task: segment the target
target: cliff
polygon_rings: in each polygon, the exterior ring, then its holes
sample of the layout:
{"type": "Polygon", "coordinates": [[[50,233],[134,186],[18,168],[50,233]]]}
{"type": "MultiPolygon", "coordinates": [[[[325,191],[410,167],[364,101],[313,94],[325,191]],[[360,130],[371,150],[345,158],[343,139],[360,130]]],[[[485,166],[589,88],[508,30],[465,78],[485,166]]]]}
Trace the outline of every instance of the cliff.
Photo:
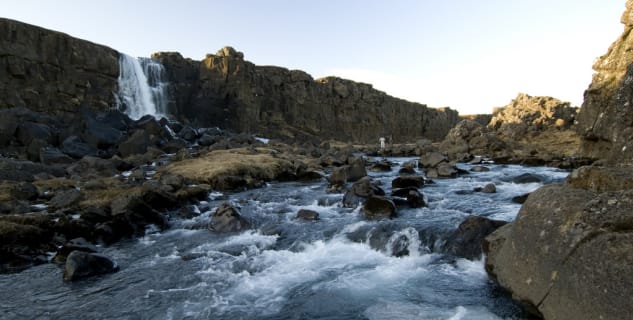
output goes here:
{"type": "Polygon", "coordinates": [[[357,142],[375,142],[381,136],[392,136],[394,142],[411,141],[423,137],[440,141],[458,121],[458,113],[450,109],[432,109],[424,105],[395,98],[375,89],[371,85],[333,77],[329,77],[315,80],[306,72],[270,66],[257,66],[245,60],[243,54],[228,46],[214,54],[209,54],[200,62],[184,58],[176,53],[158,53],[151,56],[165,65],[171,85],[173,103],[170,108],[179,119],[200,126],[216,126],[242,132],[297,138],[308,136],[357,142]]]}
{"type": "Polygon", "coordinates": [[[16,21],[0,18],[0,108],[25,107],[38,111],[53,113],[75,112],[81,107],[87,107],[94,110],[105,110],[114,105],[114,93],[117,89],[117,80],[119,73],[118,52],[107,47],[69,36],[65,34],[16,21]]]}
{"type": "Polygon", "coordinates": [[[629,0],[626,4],[626,9],[620,20],[625,25],[624,32],[610,47],[607,53],[597,59],[593,66],[595,71],[589,88],[585,91],[583,104],[578,118],[579,124],[579,131],[583,136],[582,151],[585,156],[605,159],[612,163],[632,163],[633,153],[633,109],[631,105],[633,101],[633,33],[633,1],[629,0]]]}

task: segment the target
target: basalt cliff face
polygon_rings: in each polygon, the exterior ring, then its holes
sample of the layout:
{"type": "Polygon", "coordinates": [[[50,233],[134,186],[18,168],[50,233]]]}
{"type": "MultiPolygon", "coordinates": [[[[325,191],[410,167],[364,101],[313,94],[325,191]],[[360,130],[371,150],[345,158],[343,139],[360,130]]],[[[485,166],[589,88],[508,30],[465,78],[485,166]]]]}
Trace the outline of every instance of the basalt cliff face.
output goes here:
{"type": "Polygon", "coordinates": [[[39,27],[0,17],[0,108],[25,107],[35,111],[51,113],[76,113],[81,106],[94,110],[106,110],[114,105],[114,94],[117,89],[117,80],[119,73],[118,52],[110,48],[39,27]]]}
{"type": "Polygon", "coordinates": [[[178,53],[158,53],[151,56],[165,65],[172,88],[173,103],[171,108],[180,120],[189,121],[200,126],[216,126],[249,133],[296,138],[308,136],[354,142],[375,142],[381,136],[392,137],[394,142],[411,141],[423,137],[440,141],[459,120],[457,112],[450,109],[432,109],[424,105],[395,98],[375,89],[371,85],[333,77],[314,80],[309,74],[301,71],[269,66],[257,66],[245,60],[243,54],[228,46],[214,54],[209,54],[202,62],[182,58],[178,53]]]}
{"type": "Polygon", "coordinates": [[[623,34],[611,45],[606,54],[597,59],[593,67],[595,71],[591,84],[585,92],[584,101],[578,118],[579,124],[579,131],[583,136],[582,152],[588,156],[596,158],[605,158],[612,163],[633,163],[633,47],[633,1],[628,0],[626,4],[626,10],[622,16],[621,21],[625,26],[623,34]]]}

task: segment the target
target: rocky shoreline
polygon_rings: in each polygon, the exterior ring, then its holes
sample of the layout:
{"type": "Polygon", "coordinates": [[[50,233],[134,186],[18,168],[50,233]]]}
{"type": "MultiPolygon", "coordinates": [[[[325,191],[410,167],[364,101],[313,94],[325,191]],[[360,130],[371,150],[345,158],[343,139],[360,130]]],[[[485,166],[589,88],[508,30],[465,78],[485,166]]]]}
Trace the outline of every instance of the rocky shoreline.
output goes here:
{"type": "MultiPolygon", "coordinates": [[[[307,181],[328,179],[327,192],[343,193],[342,207],[361,207],[360,213],[367,219],[389,219],[397,217],[399,207],[419,208],[427,205],[421,188],[433,179],[450,179],[466,173],[456,166],[458,162],[543,165],[573,170],[565,183],[547,186],[514,200],[525,204],[512,224],[479,217],[468,217],[441,247],[441,252],[473,260],[486,252],[486,271],[536,316],[551,319],[621,319],[633,313],[627,299],[633,294],[633,279],[628,271],[633,263],[632,169],[633,113],[631,37],[633,1],[628,0],[622,20],[626,31],[594,65],[596,73],[580,110],[551,97],[534,97],[523,93],[492,115],[459,120],[456,111],[436,110],[390,97],[366,85],[336,78],[314,80],[304,72],[273,67],[260,67],[244,60],[242,53],[227,47],[201,61],[190,61],[175,53],[159,53],[153,57],[165,65],[171,82],[172,110],[180,122],[146,116],[134,121],[115,108],[113,93],[116,86],[117,51],[65,35],[6,19],[0,19],[1,30],[0,79],[0,273],[18,272],[35,265],[52,262],[64,265],[63,280],[72,281],[93,275],[117,271],[117,264],[99,253],[98,245],[108,245],[144,234],[148,228],[168,229],[173,218],[194,216],[212,191],[232,192],[261,187],[271,181],[307,181]],[[387,157],[418,157],[403,166],[388,195],[366,172],[392,170],[387,157]],[[38,49],[37,41],[80,53],[71,61],[38,49]],[[372,141],[389,133],[392,139],[384,148],[372,141]],[[376,119],[362,118],[372,114],[383,114],[376,119]],[[389,116],[378,109],[387,107],[389,116]],[[194,122],[196,114],[206,115],[194,122]]],[[[222,204],[207,225],[191,228],[207,228],[214,232],[235,232],[250,228],[236,208],[222,204]]],[[[296,218],[310,221],[319,220],[318,212],[303,210],[296,218]]],[[[495,184],[489,184],[468,192],[495,193],[495,184]]],[[[514,177],[518,183],[539,177],[514,177]]],[[[395,256],[408,254],[402,250],[392,250],[395,256]]],[[[485,165],[473,168],[485,172],[485,165]]]]}

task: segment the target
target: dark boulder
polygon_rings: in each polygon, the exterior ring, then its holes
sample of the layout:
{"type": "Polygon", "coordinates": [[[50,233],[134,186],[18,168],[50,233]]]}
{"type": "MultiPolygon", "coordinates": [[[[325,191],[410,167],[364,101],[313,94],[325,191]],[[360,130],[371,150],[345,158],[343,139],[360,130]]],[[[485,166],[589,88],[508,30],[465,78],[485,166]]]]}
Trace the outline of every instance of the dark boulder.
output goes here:
{"type": "Polygon", "coordinates": [[[370,168],[370,171],[377,172],[390,172],[392,169],[392,163],[387,160],[383,159],[383,160],[373,163],[370,168]]]}
{"type": "Polygon", "coordinates": [[[361,203],[367,198],[374,195],[382,196],[386,194],[371,178],[367,176],[355,182],[349,190],[347,190],[343,198],[343,207],[353,208],[357,206],[361,203]]]}
{"type": "Polygon", "coordinates": [[[475,192],[490,193],[496,193],[496,185],[492,183],[488,183],[490,184],[487,184],[483,187],[478,187],[474,189],[475,192]]]}
{"type": "Polygon", "coordinates": [[[393,218],[397,216],[397,211],[396,206],[393,201],[383,196],[371,196],[367,198],[361,211],[366,218],[373,219],[393,218]]]}
{"type": "Polygon", "coordinates": [[[303,209],[301,209],[297,212],[296,219],[299,219],[309,221],[314,221],[319,220],[319,213],[313,210],[303,209]]]}
{"type": "Polygon", "coordinates": [[[424,197],[420,191],[416,190],[409,190],[406,197],[408,206],[411,208],[418,208],[425,207],[426,203],[424,197]]]}
{"type": "Polygon", "coordinates": [[[525,194],[513,197],[511,200],[511,201],[515,203],[522,204],[526,201],[529,195],[529,193],[525,194]]]}
{"type": "Polygon", "coordinates": [[[441,153],[437,152],[430,152],[420,157],[419,163],[419,167],[422,168],[433,168],[437,167],[440,163],[445,162],[449,162],[448,157],[441,153]]]}
{"type": "Polygon", "coordinates": [[[543,182],[543,178],[535,174],[527,173],[525,173],[520,175],[513,178],[512,177],[512,182],[518,184],[534,183],[538,183],[543,182]]]}
{"type": "Polygon", "coordinates": [[[69,156],[74,158],[79,159],[85,156],[95,156],[99,154],[98,149],[82,141],[80,137],[76,136],[68,136],[62,143],[62,147],[61,151],[69,156]]]}
{"type": "Polygon", "coordinates": [[[80,251],[90,253],[97,253],[98,251],[97,247],[89,242],[83,238],[76,238],[70,240],[61,247],[57,252],[53,259],[54,263],[65,263],[68,255],[74,251],[80,251]]]}
{"type": "Polygon", "coordinates": [[[210,221],[208,227],[211,231],[223,233],[232,232],[238,232],[246,230],[250,228],[250,223],[244,218],[240,214],[238,210],[234,207],[227,203],[224,203],[219,206],[210,221]]]}
{"type": "Polygon", "coordinates": [[[119,269],[116,263],[109,258],[101,254],[84,252],[75,250],[69,254],[66,260],[63,277],[64,281],[74,281],[83,278],[115,272],[119,269]]]}
{"type": "Polygon", "coordinates": [[[421,188],[424,184],[424,177],[417,175],[412,175],[410,176],[403,176],[395,178],[392,182],[392,188],[409,188],[407,187],[421,188]]]}
{"type": "Polygon", "coordinates": [[[416,168],[416,163],[413,161],[408,161],[404,163],[403,163],[401,168],[399,171],[400,174],[414,174],[416,173],[415,166],[416,168]]]}
{"type": "Polygon", "coordinates": [[[21,181],[33,181],[35,176],[38,175],[45,174],[56,177],[61,177],[65,176],[66,172],[60,168],[27,161],[23,161],[0,158],[0,180],[21,181]]]}
{"type": "Polygon", "coordinates": [[[224,137],[211,135],[207,133],[204,133],[198,140],[198,144],[202,146],[210,146],[221,141],[224,137]]]}
{"type": "Polygon", "coordinates": [[[169,130],[162,125],[152,116],[146,115],[136,121],[136,127],[139,129],[144,130],[147,134],[162,138],[172,138],[172,135],[169,130]]]}
{"type": "Polygon", "coordinates": [[[101,149],[106,149],[119,143],[123,137],[123,133],[119,130],[112,127],[106,124],[93,119],[87,119],[84,124],[83,132],[81,136],[83,140],[90,144],[92,146],[101,149]]]}
{"type": "Polygon", "coordinates": [[[368,175],[365,166],[365,159],[357,157],[352,157],[348,159],[348,168],[347,181],[354,182],[368,175]]]}
{"type": "Polygon", "coordinates": [[[52,131],[50,127],[44,124],[32,122],[25,122],[18,125],[16,135],[17,139],[22,145],[27,146],[35,139],[43,141],[51,145],[54,141],[54,137],[52,131]]]}
{"type": "Polygon", "coordinates": [[[150,141],[149,136],[147,132],[143,130],[137,130],[124,141],[120,143],[118,147],[120,155],[124,158],[137,154],[144,154],[148,149],[150,145],[150,141]]]}
{"type": "Polygon", "coordinates": [[[472,216],[465,219],[454,232],[449,235],[443,247],[444,252],[460,257],[468,259],[479,259],[482,255],[482,243],[487,236],[503,225],[508,223],[504,221],[494,220],[478,216],[472,216]]]}
{"type": "Polygon", "coordinates": [[[345,166],[341,167],[334,168],[334,169],[327,179],[329,184],[328,185],[328,189],[332,191],[338,191],[342,190],[346,183],[348,179],[348,175],[349,169],[345,166]]]}
{"type": "Polygon", "coordinates": [[[178,137],[179,137],[187,141],[191,142],[195,141],[198,137],[199,136],[197,130],[189,126],[184,126],[178,133],[178,137]]]}

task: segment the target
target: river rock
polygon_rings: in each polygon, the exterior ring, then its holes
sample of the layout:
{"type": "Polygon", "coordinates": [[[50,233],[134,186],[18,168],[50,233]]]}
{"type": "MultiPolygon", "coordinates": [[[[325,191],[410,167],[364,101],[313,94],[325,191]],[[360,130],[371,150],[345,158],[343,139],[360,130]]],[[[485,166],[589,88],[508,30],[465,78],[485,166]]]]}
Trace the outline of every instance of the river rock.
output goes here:
{"type": "Polygon", "coordinates": [[[373,219],[394,218],[397,214],[397,210],[395,205],[393,201],[383,196],[371,196],[367,198],[361,211],[366,218],[373,219]]]}
{"type": "Polygon", "coordinates": [[[416,163],[413,161],[408,161],[404,163],[403,163],[401,168],[399,171],[400,174],[405,174],[409,175],[412,174],[416,174],[416,169],[415,171],[416,163]]]}
{"type": "Polygon", "coordinates": [[[407,187],[421,188],[424,184],[424,177],[416,175],[413,175],[409,176],[404,176],[398,177],[393,180],[392,181],[392,188],[409,188],[407,187]]]}
{"type": "Polygon", "coordinates": [[[119,270],[119,268],[116,263],[106,256],[95,253],[91,253],[75,250],[69,254],[66,260],[63,277],[64,281],[75,281],[83,278],[115,272],[119,270]]]}
{"type": "Polygon", "coordinates": [[[296,215],[296,219],[299,219],[309,221],[314,221],[319,220],[319,213],[313,210],[304,209],[300,209],[297,213],[296,215]]]}
{"type": "Polygon", "coordinates": [[[422,168],[432,168],[437,167],[440,163],[444,162],[448,162],[448,156],[447,158],[444,154],[437,152],[430,152],[420,157],[419,163],[419,167],[422,168]]]}
{"type": "Polygon", "coordinates": [[[350,189],[346,192],[343,198],[343,206],[346,207],[353,208],[364,201],[368,197],[375,195],[381,196],[385,194],[384,190],[381,189],[371,177],[367,176],[362,178],[358,181],[354,183],[350,189]]]}
{"type": "Polygon", "coordinates": [[[223,233],[232,232],[238,232],[246,230],[250,228],[250,223],[240,215],[239,211],[234,207],[227,203],[225,203],[220,205],[217,209],[210,222],[208,227],[211,231],[223,233]]]}
{"type": "Polygon", "coordinates": [[[487,254],[486,269],[505,288],[511,291],[513,296],[527,304],[546,319],[621,319],[623,315],[633,314],[633,308],[628,300],[633,293],[633,279],[629,271],[633,262],[633,236],[630,231],[633,219],[633,192],[626,185],[633,177],[631,167],[619,168],[588,168],[572,174],[566,184],[545,186],[532,193],[522,207],[515,221],[507,231],[493,233],[484,245],[487,254]],[[590,173],[583,173],[587,169],[590,173]]]}
{"type": "Polygon", "coordinates": [[[348,170],[347,181],[354,182],[368,175],[365,166],[365,159],[357,157],[352,157],[348,159],[348,170]]]}
{"type": "Polygon", "coordinates": [[[471,169],[472,172],[489,172],[490,170],[490,168],[485,166],[473,166],[471,169]]]}
{"type": "Polygon", "coordinates": [[[390,172],[392,169],[392,164],[388,160],[384,159],[377,162],[375,162],[371,165],[370,170],[370,171],[377,172],[390,172]]]}
{"type": "Polygon", "coordinates": [[[538,183],[543,182],[543,178],[537,175],[529,173],[525,173],[520,175],[513,178],[512,177],[512,182],[518,184],[534,183],[538,183]]]}
{"type": "Polygon", "coordinates": [[[87,241],[83,238],[76,238],[69,241],[62,246],[57,252],[53,259],[54,263],[65,263],[68,255],[74,251],[80,251],[90,253],[97,253],[98,251],[97,247],[87,241]]]}
{"type": "Polygon", "coordinates": [[[67,155],[57,148],[51,147],[45,147],[39,149],[39,159],[41,163],[48,165],[70,164],[74,162],[75,160],[67,155]]]}
{"type": "Polygon", "coordinates": [[[496,186],[494,183],[491,183],[487,184],[483,187],[478,187],[474,189],[475,192],[490,193],[496,193],[496,186]]]}
{"type": "Polygon", "coordinates": [[[472,216],[465,219],[458,227],[458,228],[449,235],[443,247],[443,251],[461,258],[471,259],[478,259],[482,257],[482,243],[486,237],[498,228],[506,224],[508,222],[489,219],[484,217],[476,216],[472,216]]]}

